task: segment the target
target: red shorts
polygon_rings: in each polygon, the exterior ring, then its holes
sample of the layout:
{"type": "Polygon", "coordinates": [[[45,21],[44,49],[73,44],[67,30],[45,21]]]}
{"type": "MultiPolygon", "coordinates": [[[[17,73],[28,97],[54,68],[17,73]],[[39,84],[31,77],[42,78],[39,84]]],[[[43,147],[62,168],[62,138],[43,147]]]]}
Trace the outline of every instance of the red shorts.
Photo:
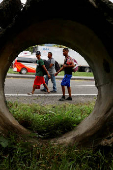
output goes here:
{"type": "Polygon", "coordinates": [[[34,85],[38,86],[39,88],[41,84],[45,84],[45,80],[43,76],[36,76],[34,81],[34,85]]]}

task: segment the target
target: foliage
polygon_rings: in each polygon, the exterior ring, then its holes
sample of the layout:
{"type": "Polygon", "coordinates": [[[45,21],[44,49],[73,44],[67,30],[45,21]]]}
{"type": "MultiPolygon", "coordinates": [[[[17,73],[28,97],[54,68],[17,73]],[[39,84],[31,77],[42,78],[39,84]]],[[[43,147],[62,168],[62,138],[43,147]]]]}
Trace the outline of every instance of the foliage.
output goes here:
{"type": "Polygon", "coordinates": [[[104,149],[99,148],[98,150],[87,150],[83,149],[79,150],[76,146],[68,146],[66,147],[57,145],[53,145],[48,142],[44,143],[46,144],[41,144],[33,146],[29,143],[25,141],[23,141],[15,136],[10,134],[9,138],[6,140],[8,140],[8,144],[5,148],[1,146],[0,149],[0,170],[24,170],[22,169],[29,170],[80,170],[112,170],[113,168],[113,156],[112,151],[113,153],[113,149],[112,147],[108,148],[102,148],[104,149]]]}
{"type": "MultiPolygon", "coordinates": [[[[14,69],[10,68],[9,68],[8,73],[11,74],[18,74],[20,73],[12,70],[14,69]]],[[[29,72],[26,74],[31,75],[35,75],[35,73],[29,73],[29,72]]]]}
{"type": "MultiPolygon", "coordinates": [[[[93,77],[93,73],[91,72],[77,72],[73,73],[73,76],[82,76],[85,77],[83,76],[88,77],[93,77]]],[[[12,68],[9,68],[8,73],[13,74],[20,74],[18,72],[14,72],[12,68]]],[[[59,73],[58,76],[64,76],[64,71],[63,71],[59,73]]],[[[33,73],[26,73],[29,74],[35,74],[33,73]]]]}
{"type": "Polygon", "coordinates": [[[27,105],[26,104],[10,103],[9,101],[8,106],[10,111],[13,115],[19,122],[20,124],[36,133],[39,137],[46,138],[52,138],[63,134],[71,130],[75,127],[86,117],[90,114],[93,108],[93,104],[85,106],[83,105],[73,105],[69,104],[59,105],[50,106],[52,105],[46,106],[42,106],[35,104],[27,105]]]}
{"type": "MultiPolygon", "coordinates": [[[[87,150],[83,149],[79,150],[76,145],[72,146],[67,146],[53,145],[47,141],[43,143],[35,145],[30,145],[32,144],[26,141],[19,137],[14,134],[9,133],[9,137],[0,136],[0,170],[21,170],[25,169],[26,170],[59,170],[113,170],[113,147],[103,148],[98,148],[95,150],[87,150]]],[[[56,126],[60,126],[59,131],[63,126],[65,130],[61,130],[57,135],[63,133],[71,128],[73,128],[92,111],[94,105],[93,103],[82,105],[84,104],[74,105],[64,105],[56,106],[58,105],[50,106],[40,106],[35,104],[29,105],[8,102],[8,107],[14,116],[21,122],[26,126],[35,131],[39,132],[42,127],[44,134],[47,127],[49,131],[54,131],[55,133],[56,126]],[[74,124],[71,127],[70,123],[74,124]],[[62,121],[62,126],[60,125],[62,121]],[[66,120],[69,119],[69,121],[66,120]]]]}
{"type": "Polygon", "coordinates": [[[54,44],[53,47],[64,48],[69,48],[63,45],[54,44]]]}
{"type": "MultiPolygon", "coordinates": [[[[93,73],[91,72],[76,72],[74,73],[73,71],[72,75],[75,76],[88,77],[93,77],[93,73]]],[[[58,76],[64,76],[64,71],[63,71],[59,73],[58,76]]]]}
{"type": "Polygon", "coordinates": [[[24,51],[30,51],[32,53],[37,51],[37,45],[29,47],[24,51]]]}

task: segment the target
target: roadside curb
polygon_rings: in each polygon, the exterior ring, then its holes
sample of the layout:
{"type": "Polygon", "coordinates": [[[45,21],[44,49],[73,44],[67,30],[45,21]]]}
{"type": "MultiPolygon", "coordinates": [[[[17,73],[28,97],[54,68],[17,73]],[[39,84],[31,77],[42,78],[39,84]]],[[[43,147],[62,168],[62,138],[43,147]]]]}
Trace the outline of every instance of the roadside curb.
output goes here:
{"type": "MultiPolygon", "coordinates": [[[[25,94],[5,94],[6,97],[55,97],[62,96],[62,94],[35,94],[31,95],[25,94]]],[[[96,94],[72,94],[72,97],[79,97],[77,96],[82,97],[95,97],[98,95],[96,94]]],[[[68,96],[68,94],[64,94],[67,96],[68,96]]]]}
{"type": "MultiPolygon", "coordinates": [[[[8,73],[6,77],[7,78],[23,78],[34,79],[35,77],[35,75],[28,75],[14,74],[10,74],[8,73]]],[[[71,80],[90,80],[94,81],[94,77],[86,77],[76,76],[72,76],[71,80]]],[[[64,76],[56,76],[56,79],[63,79],[64,76]]]]}

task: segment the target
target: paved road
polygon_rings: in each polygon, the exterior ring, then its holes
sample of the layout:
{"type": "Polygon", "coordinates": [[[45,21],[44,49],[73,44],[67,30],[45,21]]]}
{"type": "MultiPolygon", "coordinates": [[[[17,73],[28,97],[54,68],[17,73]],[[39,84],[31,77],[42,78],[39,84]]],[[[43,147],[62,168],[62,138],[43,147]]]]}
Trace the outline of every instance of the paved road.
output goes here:
{"type": "MultiPolygon", "coordinates": [[[[28,93],[29,92],[31,92],[34,80],[35,79],[21,78],[6,78],[5,85],[5,94],[19,94],[23,95],[24,93],[24,95],[28,93]]],[[[96,87],[95,86],[95,82],[92,80],[71,80],[72,94],[73,95],[81,95],[85,94],[88,95],[97,94],[98,92],[96,87]]],[[[61,85],[61,79],[57,79],[56,81],[57,85],[57,93],[54,95],[58,95],[62,94],[61,88],[60,83],[61,85]]],[[[36,89],[35,94],[39,95],[37,94],[42,94],[43,96],[44,92],[39,91],[41,90],[37,90],[36,89]]],[[[52,85],[51,81],[49,81],[49,85],[48,86],[51,91],[52,89],[52,85]]],[[[67,94],[67,90],[66,88],[66,92],[67,94]]],[[[43,88],[43,86],[40,87],[43,88]]]]}

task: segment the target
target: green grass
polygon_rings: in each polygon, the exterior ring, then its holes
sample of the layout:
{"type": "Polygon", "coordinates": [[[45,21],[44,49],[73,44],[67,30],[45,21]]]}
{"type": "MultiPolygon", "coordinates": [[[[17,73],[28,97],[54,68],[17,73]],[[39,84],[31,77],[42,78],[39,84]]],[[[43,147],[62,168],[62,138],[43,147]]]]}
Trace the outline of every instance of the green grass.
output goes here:
{"type": "MultiPolygon", "coordinates": [[[[18,72],[13,71],[13,69],[11,68],[9,68],[8,73],[13,74],[21,74],[18,72]]],[[[35,73],[34,73],[28,73],[26,74],[35,75],[35,73]]]]}
{"type": "MultiPolygon", "coordinates": [[[[72,76],[87,76],[85,77],[89,76],[87,77],[93,77],[93,73],[91,72],[86,73],[88,72],[76,72],[72,74],[74,75],[72,76]]],[[[14,72],[12,68],[9,68],[8,73],[13,74],[20,74],[18,72],[14,72]]],[[[59,73],[58,76],[64,76],[64,71],[63,71],[59,73]]],[[[33,73],[26,73],[29,74],[35,74],[33,73]]]]}
{"type": "MultiPolygon", "coordinates": [[[[93,77],[93,73],[91,72],[86,73],[88,72],[76,72],[71,75],[75,76],[79,76],[88,77],[93,77]]],[[[58,76],[64,76],[64,72],[63,71],[59,73],[58,76]]]]}
{"type": "Polygon", "coordinates": [[[29,170],[112,170],[113,168],[113,163],[112,158],[113,160],[112,148],[107,152],[102,149],[98,149],[97,151],[89,150],[78,150],[76,146],[67,146],[67,147],[56,145],[52,145],[49,143],[43,144],[41,145],[31,146],[31,144],[27,142],[18,142],[14,140],[14,138],[13,137],[10,141],[7,139],[9,143],[10,144],[6,147],[4,149],[1,145],[0,150],[0,170],[24,170],[22,169],[29,170]]]}
{"type": "MultiPolygon", "coordinates": [[[[76,147],[76,143],[74,146],[67,146],[53,145],[48,142],[32,146],[31,143],[22,140],[21,137],[17,137],[15,134],[11,134],[6,138],[2,136],[0,138],[0,170],[58,170],[113,170],[113,151],[112,147],[104,148],[98,148],[95,150],[80,150],[76,147]]],[[[7,104],[10,111],[19,122],[24,126],[36,133],[41,134],[37,137],[45,138],[49,138],[59,136],[64,133],[72,129],[76,126],[86,117],[90,114],[94,106],[94,103],[82,104],[75,105],[71,104],[61,105],[60,106],[56,105],[41,106],[34,104],[28,105],[30,104],[21,104],[8,102],[7,104]]]]}
{"type": "Polygon", "coordinates": [[[8,73],[13,74],[20,74],[17,72],[13,71],[13,69],[11,68],[9,68],[8,73]]]}
{"type": "Polygon", "coordinates": [[[89,105],[75,105],[71,104],[61,105],[57,105],[51,106],[53,105],[46,106],[42,106],[35,104],[28,105],[15,103],[8,103],[8,106],[10,111],[19,122],[20,124],[38,134],[40,137],[45,138],[52,138],[63,134],[71,130],[75,127],[86,117],[90,114],[93,108],[93,104],[89,105]]]}

